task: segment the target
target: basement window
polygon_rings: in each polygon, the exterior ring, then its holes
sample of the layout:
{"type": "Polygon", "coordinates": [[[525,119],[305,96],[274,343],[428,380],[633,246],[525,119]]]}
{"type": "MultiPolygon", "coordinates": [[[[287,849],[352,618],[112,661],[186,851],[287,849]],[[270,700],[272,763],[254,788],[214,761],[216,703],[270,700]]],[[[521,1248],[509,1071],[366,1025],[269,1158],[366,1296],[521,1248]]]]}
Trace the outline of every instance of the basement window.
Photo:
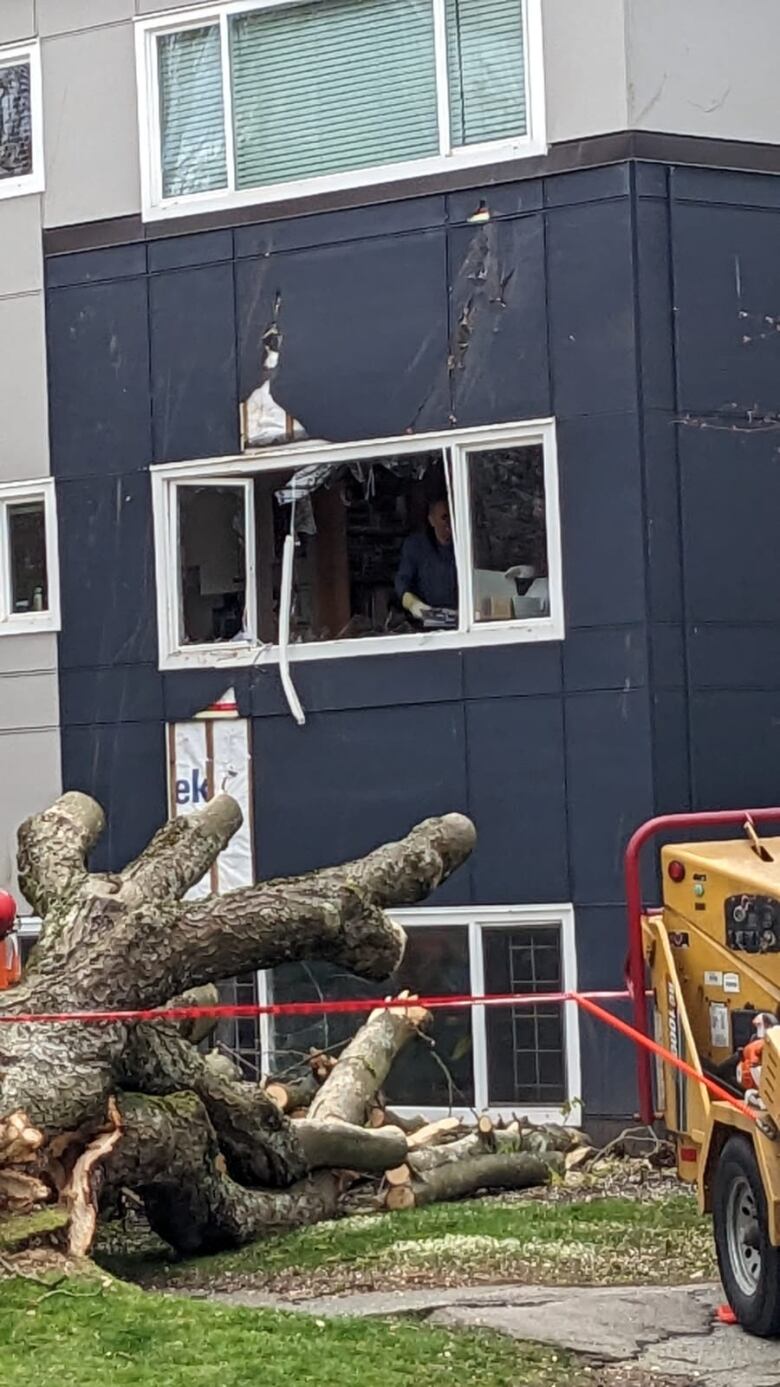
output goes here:
{"type": "MultiPolygon", "coordinates": [[[[573,912],[569,906],[537,907],[517,906],[397,911],[394,916],[407,932],[408,946],[400,971],[381,989],[386,995],[407,989],[419,995],[539,994],[539,1005],[435,1009],[429,1037],[412,1045],[398,1058],[383,1090],[389,1105],[398,1111],[439,1116],[452,1111],[466,1115],[474,1109],[524,1113],[539,1121],[560,1119],[563,1109],[580,1097],[579,1029],[575,1003],[544,1002],[544,995],[577,988],[573,912]]],[[[268,1022],[263,1068],[279,1073],[303,1064],[311,1048],[337,1054],[365,1019],[359,1014],[276,1017],[268,1022]]],[[[277,1003],[375,997],[377,987],[325,963],[293,963],[261,975],[260,999],[277,1003]]]]}
{"type": "Polygon", "coordinates": [[[59,601],[55,496],[53,483],[48,480],[35,484],[14,483],[0,486],[0,635],[59,629],[59,601]]]}
{"type": "Polygon", "coordinates": [[[137,21],[137,59],[145,216],[154,217],[298,195],[358,186],[537,153],[544,149],[540,0],[228,0],[179,15],[137,21]]]}
{"type": "Polygon", "coordinates": [[[37,43],[14,47],[0,47],[0,198],[39,191],[44,187],[40,69],[40,57],[37,43]]]}
{"type": "Polygon", "coordinates": [[[554,424],[548,422],[340,447],[304,444],[208,463],[153,468],[161,667],[268,661],[278,659],[285,547],[292,541],[288,650],[291,659],[561,638],[563,626],[554,424]]]}

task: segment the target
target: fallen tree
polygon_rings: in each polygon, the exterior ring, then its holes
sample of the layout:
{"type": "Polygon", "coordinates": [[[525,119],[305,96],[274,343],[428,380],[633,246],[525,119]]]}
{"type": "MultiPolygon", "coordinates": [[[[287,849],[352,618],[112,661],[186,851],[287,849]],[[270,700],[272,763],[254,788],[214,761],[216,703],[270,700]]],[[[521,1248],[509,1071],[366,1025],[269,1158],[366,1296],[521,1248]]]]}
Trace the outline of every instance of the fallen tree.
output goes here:
{"type": "MultiPolygon", "coordinates": [[[[385,911],[422,900],[468,857],[476,836],[468,818],[455,814],[424,821],[400,842],[384,845],[358,861],[188,902],[186,892],[202,878],[241,822],[235,801],[220,795],[197,813],[165,824],[137,860],[118,873],[89,873],[86,858],[104,828],[103,812],[93,800],[73,791],[19,830],[19,876],[23,891],[44,923],[20,984],[0,994],[0,1203],[9,1211],[58,1200],[68,1209],[67,1244],[72,1253],[89,1251],[100,1207],[128,1190],[139,1198],[154,1229],[180,1252],[211,1251],[335,1214],[346,1189],[361,1179],[382,1180],[379,1202],[383,1202],[387,1171],[408,1170],[406,1203],[451,1197],[482,1187],[518,1187],[550,1178],[544,1150],[484,1141],[457,1160],[426,1163],[426,1126],[396,1125],[383,1109],[380,1090],[398,1052],[428,1025],[429,1015],[409,996],[402,1009],[373,1012],[337,1061],[316,1055],[307,1073],[286,1085],[242,1082],[229,1065],[195,1048],[208,1027],[166,1021],[25,1023],[24,1013],[139,1010],[214,999],[213,985],[230,976],[292,960],[323,959],[375,981],[391,976],[403,956],[404,933],[385,911]]],[[[459,1134],[458,1124],[436,1124],[431,1143],[459,1134]]]]}

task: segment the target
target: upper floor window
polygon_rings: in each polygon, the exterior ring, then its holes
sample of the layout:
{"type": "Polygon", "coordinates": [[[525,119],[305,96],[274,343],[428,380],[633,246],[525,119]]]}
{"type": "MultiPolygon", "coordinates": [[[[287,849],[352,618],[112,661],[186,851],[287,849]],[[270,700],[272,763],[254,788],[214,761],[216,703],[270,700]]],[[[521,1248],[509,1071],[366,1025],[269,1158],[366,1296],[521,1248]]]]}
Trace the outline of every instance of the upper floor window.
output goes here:
{"type": "Polygon", "coordinates": [[[0,48],[0,197],[42,191],[44,184],[39,48],[35,43],[22,46],[0,48]]]}
{"type": "Polygon", "coordinates": [[[12,483],[0,485],[0,635],[59,630],[59,577],[57,547],[56,512],[54,485],[50,479],[31,483],[12,483]]]}
{"type": "Polygon", "coordinates": [[[204,7],[172,22],[169,17],[138,22],[138,57],[145,210],[149,217],[181,212],[182,204],[200,208],[252,202],[361,185],[536,152],[543,147],[541,72],[540,0],[237,0],[213,8],[204,7]]]}
{"type": "Polygon", "coordinates": [[[153,469],[161,666],[235,664],[287,659],[560,638],[563,634],[556,460],[554,424],[547,421],[341,446],[308,444],[204,463],[167,465],[153,469]]]}

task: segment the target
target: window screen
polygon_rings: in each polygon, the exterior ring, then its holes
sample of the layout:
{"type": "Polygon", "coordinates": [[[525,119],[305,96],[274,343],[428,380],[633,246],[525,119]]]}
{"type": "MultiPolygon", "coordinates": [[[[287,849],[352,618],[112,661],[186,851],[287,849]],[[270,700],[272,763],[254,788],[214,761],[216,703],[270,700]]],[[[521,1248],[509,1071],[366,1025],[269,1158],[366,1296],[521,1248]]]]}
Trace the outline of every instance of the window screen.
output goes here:
{"type": "Polygon", "coordinates": [[[439,152],[432,5],[417,0],[320,0],[313,4],[293,4],[237,16],[229,20],[236,156],[236,187],[245,188],[410,159],[439,152]]]}

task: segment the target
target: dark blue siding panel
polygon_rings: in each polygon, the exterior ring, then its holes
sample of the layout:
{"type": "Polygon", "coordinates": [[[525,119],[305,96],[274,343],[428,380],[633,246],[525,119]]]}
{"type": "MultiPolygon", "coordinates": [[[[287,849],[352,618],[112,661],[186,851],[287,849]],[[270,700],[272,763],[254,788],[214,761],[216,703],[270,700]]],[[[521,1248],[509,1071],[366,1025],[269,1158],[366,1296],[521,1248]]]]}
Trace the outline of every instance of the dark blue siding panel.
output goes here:
{"type": "Polygon", "coordinates": [[[624,904],[610,905],[578,905],[575,918],[577,950],[577,986],[583,990],[620,990],[624,984],[624,969],[628,943],[627,917],[624,904]]]}
{"type": "MultiPolygon", "coordinates": [[[[581,1015],[580,1026],[583,1085],[582,1098],[585,1114],[583,1125],[587,1126],[588,1118],[625,1116],[636,1112],[637,1101],[636,1070],[636,1052],[633,1044],[604,1023],[592,1017],[581,1015]]],[[[629,1023],[633,1020],[629,1003],[615,1003],[611,1009],[629,1023]]]]}
{"type": "Polygon", "coordinates": [[[695,808],[710,809],[737,807],[756,807],[776,804],[780,795],[780,718],[778,692],[723,691],[693,694],[691,701],[691,730],[695,808]]]}
{"type": "Polygon", "coordinates": [[[50,291],[47,300],[47,335],[49,355],[49,395],[52,468],[57,476],[107,475],[142,467],[151,460],[151,405],[149,391],[149,357],[147,287],[145,279],[128,279],[50,291]]]}
{"type": "Polygon", "coordinates": [[[612,628],[583,628],[570,631],[563,646],[564,685],[567,692],[591,691],[613,689],[623,690],[645,686],[648,678],[648,654],[644,627],[638,625],[612,628]]]}
{"type": "Polygon", "coordinates": [[[674,409],[675,399],[671,257],[669,231],[669,210],[666,202],[639,199],[636,205],[636,266],[640,330],[641,382],[642,399],[645,408],[674,409]]]}
{"type": "Polygon", "coordinates": [[[659,814],[683,812],[691,807],[691,790],[689,768],[689,740],[687,696],[684,690],[666,690],[655,693],[653,701],[653,722],[655,797],[654,812],[659,814]]]}
{"type": "MultiPolygon", "coordinates": [[[[467,808],[465,734],[462,707],[455,705],[376,709],[314,715],[302,729],[291,719],[254,719],[254,790],[257,861],[259,872],[265,876],[297,872],[353,858],[384,841],[402,836],[418,821],[430,815],[467,808]]],[[[453,883],[458,899],[469,900],[467,869],[453,883]]]]}
{"type": "Polygon", "coordinates": [[[450,233],[450,272],[452,277],[451,338],[453,401],[453,423],[460,427],[547,416],[551,411],[547,351],[543,220],[542,215],[457,228],[450,233]]]}
{"type": "Polygon", "coordinates": [[[570,695],[566,702],[567,774],[570,845],[573,879],[573,897],[576,902],[615,902],[623,899],[622,871],[624,846],[634,829],[653,813],[649,702],[646,691],[570,695]]]}
{"type": "Polygon", "coordinates": [[[169,237],[148,243],[148,266],[151,273],[173,269],[197,266],[232,260],[233,256],[233,233],[229,230],[197,233],[178,237],[169,237]]]}
{"type": "Polygon", "coordinates": [[[541,180],[525,180],[517,183],[470,189],[449,194],[447,198],[447,219],[449,226],[468,222],[477,213],[483,214],[486,209],[492,217],[513,217],[541,209],[543,205],[543,184],[541,180]]]}
{"type": "Polygon", "coordinates": [[[60,678],[60,715],[63,724],[77,726],[121,722],[144,722],[164,719],[163,678],[155,665],[131,664],[120,664],[98,669],[62,670],[60,678]]]}
{"type": "Polygon", "coordinates": [[[242,400],[258,384],[264,334],[275,317],[283,335],[279,368],[272,388],[275,401],[302,423],[311,437],[333,441],[400,434],[447,427],[449,416],[446,262],[445,233],[435,231],[319,248],[237,264],[237,299],[239,319],[240,393],[242,400]]]}
{"type": "Polygon", "coordinates": [[[83,727],[62,727],[63,789],[79,789],[95,797],[107,812],[108,828],[93,854],[92,865],[95,870],[119,870],[142,850],[167,816],[167,763],[163,725],[157,721],[83,727]]]}
{"type": "Polygon", "coordinates": [[[239,717],[251,717],[250,671],[238,669],[226,670],[184,670],[164,673],[162,677],[163,684],[164,716],[168,722],[187,721],[208,708],[231,687],[236,695],[239,717]]]}
{"type": "Polygon", "coordinates": [[[682,488],[687,617],[692,622],[734,622],[777,621],[780,586],[780,544],[778,540],[778,518],[780,514],[780,471],[777,435],[772,432],[732,432],[728,429],[702,429],[680,427],[680,463],[682,488]]]}
{"type": "Polygon", "coordinates": [[[141,472],[123,477],[110,477],[61,482],[58,487],[58,514],[61,578],[62,628],[60,639],[60,668],[92,668],[119,663],[158,663],[151,505],[148,473],[141,472]]]}
{"type": "Polygon", "coordinates": [[[554,410],[559,418],[636,409],[637,392],[630,204],[628,199],[613,203],[595,203],[550,211],[547,221],[549,326],[552,360],[554,410]]]}
{"type": "Polygon", "coordinates": [[[72,254],[49,257],[46,267],[46,285],[50,288],[87,283],[102,280],[117,280],[121,278],[144,275],[147,267],[146,248],[142,243],[108,248],[72,254]]]}
{"type": "MultiPolygon", "coordinates": [[[[304,709],[311,712],[393,706],[455,700],[462,698],[462,652],[438,650],[421,653],[405,653],[321,661],[296,662],[292,667],[293,679],[304,709]]],[[[281,714],[289,718],[289,709],[282,690],[277,666],[261,666],[254,671],[252,680],[253,710],[255,714],[265,716],[281,714]]]]}
{"type": "Polygon", "coordinates": [[[601,168],[580,170],[551,176],[544,179],[544,197],[546,207],[557,207],[586,202],[600,202],[614,198],[627,198],[630,190],[630,164],[624,163],[606,166],[601,168]]]}
{"type": "Polygon", "coordinates": [[[692,687],[699,689],[759,689],[780,691],[780,620],[774,624],[745,626],[723,625],[696,625],[687,633],[692,687]]]}
{"type": "Polygon", "coordinates": [[[652,677],[653,686],[657,689],[679,689],[684,687],[686,680],[686,655],[683,626],[679,624],[668,623],[662,624],[657,623],[648,627],[652,677]]]}
{"type": "Polygon", "coordinates": [[[780,371],[780,256],[776,253],[780,234],[780,213],[729,207],[676,204],[673,209],[674,257],[679,407],[685,413],[704,414],[716,411],[777,411],[780,371]]]}
{"type": "Polygon", "coordinates": [[[565,777],[562,710],[558,698],[507,698],[468,703],[466,713],[469,809],[478,831],[478,842],[472,862],[475,900],[498,904],[566,900],[570,896],[566,840],[565,777]]]}
{"type": "Polygon", "coordinates": [[[226,264],[169,273],[152,277],[150,285],[154,450],[156,462],[225,455],[239,450],[239,427],[235,351],[235,324],[232,265],[226,264]]]}
{"type": "Polygon", "coordinates": [[[629,414],[616,416],[591,416],[561,422],[558,429],[565,610],[568,627],[642,622],[645,614],[644,566],[640,453],[637,418],[629,414]]]}
{"type": "Polygon", "coordinates": [[[444,225],[446,219],[445,200],[443,196],[433,196],[310,215],[240,227],[235,230],[236,257],[254,257],[331,244],[339,245],[364,239],[382,237],[401,237],[405,234],[444,225]]]}
{"type": "Polygon", "coordinates": [[[559,693],[561,689],[561,655],[562,647],[561,643],[545,642],[502,646],[474,648],[463,653],[464,675],[464,697],[469,698],[498,698],[534,694],[559,693]]]}
{"type": "Polygon", "coordinates": [[[649,615],[652,620],[680,622],[682,615],[682,586],[679,479],[678,475],[677,444],[678,421],[672,414],[647,410],[643,420],[648,596],[649,615]]]}

